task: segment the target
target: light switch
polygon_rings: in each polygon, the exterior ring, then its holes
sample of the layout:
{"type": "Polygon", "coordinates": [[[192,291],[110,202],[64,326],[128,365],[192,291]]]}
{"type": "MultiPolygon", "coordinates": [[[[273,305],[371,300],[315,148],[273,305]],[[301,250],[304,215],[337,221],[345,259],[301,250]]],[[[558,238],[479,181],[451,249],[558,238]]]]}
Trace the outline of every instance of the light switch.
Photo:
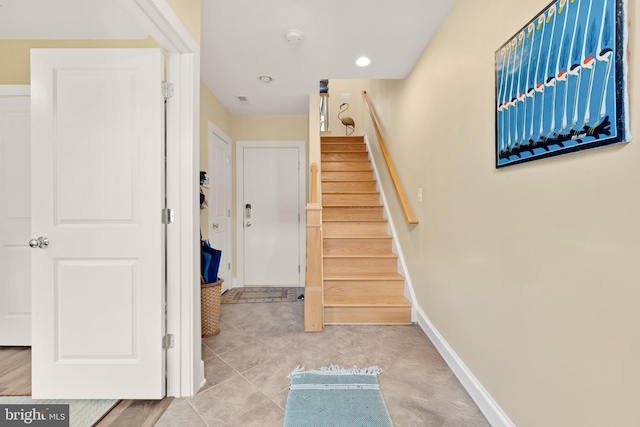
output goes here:
{"type": "Polygon", "coordinates": [[[418,202],[422,202],[423,200],[423,195],[422,188],[418,188],[418,194],[417,196],[418,202]]]}
{"type": "Polygon", "coordinates": [[[350,93],[341,93],[341,99],[350,99],[350,93]]]}

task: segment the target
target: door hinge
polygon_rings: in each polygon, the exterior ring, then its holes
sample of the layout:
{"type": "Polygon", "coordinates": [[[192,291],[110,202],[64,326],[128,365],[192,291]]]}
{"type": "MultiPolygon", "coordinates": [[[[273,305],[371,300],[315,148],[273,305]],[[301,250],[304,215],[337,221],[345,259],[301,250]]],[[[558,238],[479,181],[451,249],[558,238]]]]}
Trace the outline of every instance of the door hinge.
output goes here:
{"type": "Polygon", "coordinates": [[[166,350],[167,349],[169,349],[174,348],[175,344],[175,339],[173,334],[165,334],[162,340],[162,348],[166,350]]]}
{"type": "Polygon", "coordinates": [[[231,264],[229,261],[228,266],[228,270],[231,270],[231,264]]]}
{"type": "Polygon", "coordinates": [[[162,211],[162,223],[165,224],[172,224],[174,221],[174,210],[169,208],[164,208],[162,211]]]}
{"type": "Polygon", "coordinates": [[[231,212],[229,208],[228,210],[228,217],[232,216],[231,215],[231,212]]]}
{"type": "Polygon", "coordinates": [[[298,265],[298,272],[299,274],[301,270],[301,266],[299,265],[298,265]]]}
{"type": "Polygon", "coordinates": [[[162,82],[162,94],[165,99],[168,99],[173,97],[174,91],[173,87],[173,83],[169,82],[162,82]]]}

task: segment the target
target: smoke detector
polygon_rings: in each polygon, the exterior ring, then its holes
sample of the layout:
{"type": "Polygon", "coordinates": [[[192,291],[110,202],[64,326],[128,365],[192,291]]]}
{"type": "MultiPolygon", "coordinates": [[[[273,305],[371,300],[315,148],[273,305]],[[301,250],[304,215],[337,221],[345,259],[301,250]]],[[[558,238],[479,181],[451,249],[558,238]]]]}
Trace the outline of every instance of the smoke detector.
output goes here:
{"type": "Polygon", "coordinates": [[[290,43],[300,43],[302,40],[302,34],[299,30],[293,29],[286,32],[285,35],[286,40],[290,43]]]}

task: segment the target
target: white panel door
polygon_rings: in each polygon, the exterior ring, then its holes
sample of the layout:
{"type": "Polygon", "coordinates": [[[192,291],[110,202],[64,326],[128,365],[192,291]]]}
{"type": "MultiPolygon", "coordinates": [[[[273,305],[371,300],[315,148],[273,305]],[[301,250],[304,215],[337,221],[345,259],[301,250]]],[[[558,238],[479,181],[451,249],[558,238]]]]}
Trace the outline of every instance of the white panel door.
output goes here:
{"type": "Polygon", "coordinates": [[[164,240],[161,212],[163,205],[163,102],[161,90],[163,57],[159,49],[34,49],[31,54],[32,136],[32,238],[47,237],[49,245],[32,249],[33,333],[32,356],[32,389],[34,398],[105,398],[156,399],[165,396],[164,353],[161,345],[164,328],[163,252],[164,240]]]}
{"type": "Polygon", "coordinates": [[[218,276],[224,280],[222,287],[222,293],[231,287],[230,260],[230,220],[231,198],[231,156],[230,145],[210,131],[209,136],[208,164],[210,183],[208,198],[209,204],[209,238],[211,246],[222,251],[218,276]]]}
{"type": "Polygon", "coordinates": [[[243,152],[244,162],[243,196],[244,232],[244,283],[248,286],[300,286],[300,247],[299,152],[298,147],[245,147],[243,152]]]}
{"type": "Polygon", "coordinates": [[[17,97],[15,98],[0,98],[0,346],[31,346],[31,253],[28,245],[31,224],[30,175],[30,97],[17,97]]]}

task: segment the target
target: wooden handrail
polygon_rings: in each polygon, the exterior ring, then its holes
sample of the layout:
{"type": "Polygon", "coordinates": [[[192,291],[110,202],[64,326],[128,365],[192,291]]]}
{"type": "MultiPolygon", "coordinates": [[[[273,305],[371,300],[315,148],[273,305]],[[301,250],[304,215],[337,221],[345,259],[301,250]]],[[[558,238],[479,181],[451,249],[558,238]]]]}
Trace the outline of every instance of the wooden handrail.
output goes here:
{"type": "Polygon", "coordinates": [[[318,191],[317,185],[318,181],[318,166],[316,163],[312,163],[310,168],[311,170],[311,203],[317,203],[318,191]]]}
{"type": "Polygon", "coordinates": [[[366,94],[366,91],[361,91],[364,102],[372,121],[377,137],[381,150],[387,166],[406,219],[409,224],[418,224],[419,220],[415,217],[411,211],[403,191],[387,150],[371,105],[366,94]]]}

